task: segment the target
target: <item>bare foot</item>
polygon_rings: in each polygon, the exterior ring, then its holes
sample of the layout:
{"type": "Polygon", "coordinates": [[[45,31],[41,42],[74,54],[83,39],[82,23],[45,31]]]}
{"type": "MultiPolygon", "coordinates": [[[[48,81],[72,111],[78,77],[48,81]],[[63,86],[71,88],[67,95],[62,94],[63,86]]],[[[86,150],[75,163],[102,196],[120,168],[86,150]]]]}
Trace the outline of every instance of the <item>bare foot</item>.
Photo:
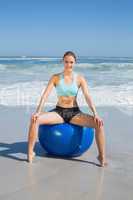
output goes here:
{"type": "Polygon", "coordinates": [[[28,153],[28,157],[27,155],[28,158],[27,159],[29,163],[32,163],[32,161],[35,156],[35,152],[33,151],[32,153],[28,153]]]}
{"type": "Polygon", "coordinates": [[[98,161],[99,160],[101,167],[107,166],[108,164],[108,163],[105,159],[104,157],[99,155],[100,156],[97,156],[98,161]]]}

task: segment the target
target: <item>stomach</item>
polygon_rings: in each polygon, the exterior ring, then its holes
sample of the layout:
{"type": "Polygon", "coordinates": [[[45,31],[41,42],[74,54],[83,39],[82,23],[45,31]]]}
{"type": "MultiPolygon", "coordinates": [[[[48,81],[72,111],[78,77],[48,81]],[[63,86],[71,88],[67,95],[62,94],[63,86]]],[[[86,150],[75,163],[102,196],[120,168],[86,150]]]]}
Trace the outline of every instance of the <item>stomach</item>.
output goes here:
{"type": "Polygon", "coordinates": [[[58,99],[57,104],[55,105],[60,106],[65,108],[78,107],[78,104],[75,96],[59,96],[58,99]]]}

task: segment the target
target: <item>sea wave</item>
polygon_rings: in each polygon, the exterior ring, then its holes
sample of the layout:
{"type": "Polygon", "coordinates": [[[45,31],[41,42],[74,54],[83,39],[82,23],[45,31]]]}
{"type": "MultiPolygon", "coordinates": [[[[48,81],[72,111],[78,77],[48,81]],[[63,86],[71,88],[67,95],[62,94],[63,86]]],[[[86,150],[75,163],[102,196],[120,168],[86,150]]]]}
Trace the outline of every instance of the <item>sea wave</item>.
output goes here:
{"type": "Polygon", "coordinates": [[[22,61],[26,60],[25,61],[31,60],[46,61],[55,60],[59,60],[62,58],[58,57],[0,57],[0,60],[3,61],[22,61]]]}
{"type": "Polygon", "coordinates": [[[113,63],[78,63],[74,66],[78,67],[83,68],[81,67],[85,68],[89,68],[93,70],[99,70],[103,69],[103,70],[107,69],[105,70],[114,69],[118,69],[122,68],[123,70],[123,68],[128,69],[126,68],[130,69],[129,68],[133,69],[133,63],[115,63],[111,62],[113,63]]]}
{"type": "MultiPolygon", "coordinates": [[[[10,85],[0,85],[0,103],[1,105],[10,106],[30,106],[34,105],[35,106],[38,102],[42,94],[46,87],[47,82],[41,81],[30,81],[32,82],[17,83],[10,85]]],[[[94,102],[96,106],[123,106],[124,111],[126,109],[124,108],[132,107],[133,109],[133,97],[132,93],[133,89],[133,85],[123,84],[125,85],[120,85],[119,87],[111,86],[100,86],[90,87],[90,92],[94,102]]],[[[57,96],[55,87],[49,96],[45,105],[50,105],[54,106],[56,104],[57,100],[57,96]]],[[[79,106],[87,106],[87,104],[81,89],[80,89],[78,94],[77,99],[79,106]]]]}
{"type": "MultiPolygon", "coordinates": [[[[30,58],[30,61],[28,61],[24,63],[22,61],[18,62],[1,62],[0,65],[0,70],[12,70],[21,71],[26,69],[27,71],[29,70],[33,70],[38,71],[42,70],[46,68],[49,68],[50,71],[53,67],[55,69],[56,67],[59,68],[64,65],[63,64],[63,63],[58,60],[58,62],[53,63],[49,62],[51,60],[56,58],[48,58],[50,59],[44,58],[30,58]],[[41,62],[41,61],[45,61],[47,60],[48,62],[45,63],[41,62]]],[[[75,68],[79,69],[80,70],[84,70],[99,71],[107,71],[124,70],[128,70],[133,71],[133,63],[131,62],[118,62],[120,63],[111,62],[91,63],[85,62],[75,63],[75,68]]]]}

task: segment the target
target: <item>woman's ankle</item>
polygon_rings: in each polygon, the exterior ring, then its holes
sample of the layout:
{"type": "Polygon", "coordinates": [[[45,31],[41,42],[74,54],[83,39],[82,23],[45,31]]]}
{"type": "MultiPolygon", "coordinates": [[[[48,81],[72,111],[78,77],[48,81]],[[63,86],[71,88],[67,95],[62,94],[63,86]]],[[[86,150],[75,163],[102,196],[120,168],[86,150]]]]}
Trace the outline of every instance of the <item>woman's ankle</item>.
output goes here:
{"type": "Polygon", "coordinates": [[[34,151],[30,149],[29,151],[28,149],[28,154],[33,154],[34,152],[34,151]]]}

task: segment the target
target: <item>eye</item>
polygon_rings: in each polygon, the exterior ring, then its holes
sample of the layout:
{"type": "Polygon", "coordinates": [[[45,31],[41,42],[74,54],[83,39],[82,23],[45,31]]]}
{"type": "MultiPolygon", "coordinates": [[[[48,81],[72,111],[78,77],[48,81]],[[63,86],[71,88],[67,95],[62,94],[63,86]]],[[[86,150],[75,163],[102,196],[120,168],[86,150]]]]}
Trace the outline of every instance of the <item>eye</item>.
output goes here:
{"type": "MultiPolygon", "coordinates": [[[[71,65],[72,64],[75,62],[71,61],[70,60],[71,65]]],[[[68,64],[69,62],[69,61],[66,61],[64,62],[68,64]]]]}

